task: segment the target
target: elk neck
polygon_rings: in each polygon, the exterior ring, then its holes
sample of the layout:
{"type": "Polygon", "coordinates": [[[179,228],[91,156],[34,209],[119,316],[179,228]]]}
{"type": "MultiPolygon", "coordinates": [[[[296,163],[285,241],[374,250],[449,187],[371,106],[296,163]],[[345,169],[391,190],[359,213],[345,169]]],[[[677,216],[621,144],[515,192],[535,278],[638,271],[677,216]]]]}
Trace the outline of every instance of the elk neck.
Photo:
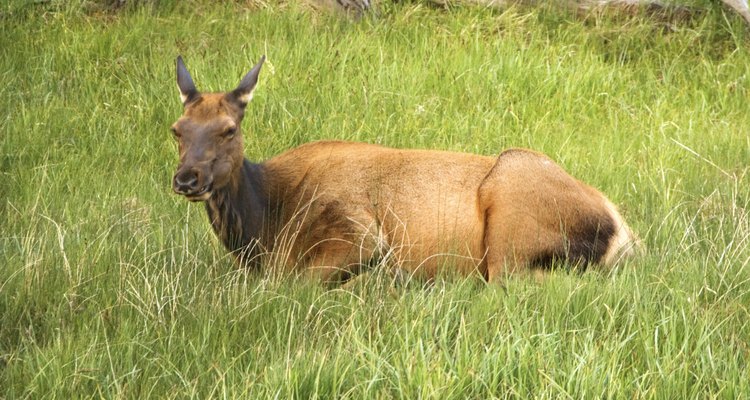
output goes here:
{"type": "Polygon", "coordinates": [[[214,191],[211,196],[206,202],[206,210],[213,229],[227,249],[239,258],[241,264],[248,264],[257,260],[257,256],[267,245],[263,233],[266,229],[267,210],[269,206],[267,192],[265,188],[265,168],[263,164],[255,164],[244,158],[242,165],[233,175],[229,184],[222,188],[214,191]]]}

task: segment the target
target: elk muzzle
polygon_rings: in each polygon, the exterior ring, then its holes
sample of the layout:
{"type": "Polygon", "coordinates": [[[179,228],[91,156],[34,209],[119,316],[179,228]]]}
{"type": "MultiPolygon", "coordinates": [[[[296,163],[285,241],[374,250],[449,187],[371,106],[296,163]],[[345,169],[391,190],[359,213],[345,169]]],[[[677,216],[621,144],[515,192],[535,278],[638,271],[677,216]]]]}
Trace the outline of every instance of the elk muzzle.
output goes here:
{"type": "Polygon", "coordinates": [[[203,201],[207,200],[211,197],[212,187],[212,182],[204,178],[206,174],[202,174],[198,169],[192,168],[186,168],[180,167],[173,178],[172,186],[175,193],[184,196],[191,201],[203,201]]]}

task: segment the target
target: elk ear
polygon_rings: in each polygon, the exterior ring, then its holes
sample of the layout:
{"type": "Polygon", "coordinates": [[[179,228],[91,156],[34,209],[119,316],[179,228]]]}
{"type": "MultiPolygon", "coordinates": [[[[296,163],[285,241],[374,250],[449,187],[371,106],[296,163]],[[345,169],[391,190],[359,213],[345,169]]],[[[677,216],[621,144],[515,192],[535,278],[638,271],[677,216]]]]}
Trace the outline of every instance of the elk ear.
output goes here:
{"type": "Polygon", "coordinates": [[[191,77],[186,67],[185,66],[181,56],[178,56],[176,60],[177,83],[183,105],[185,105],[198,97],[199,94],[191,77]]]}
{"type": "Polygon", "coordinates": [[[252,98],[254,89],[257,83],[259,74],[266,57],[264,54],[259,61],[243,78],[237,87],[231,93],[234,99],[243,107],[247,105],[252,98]]]}

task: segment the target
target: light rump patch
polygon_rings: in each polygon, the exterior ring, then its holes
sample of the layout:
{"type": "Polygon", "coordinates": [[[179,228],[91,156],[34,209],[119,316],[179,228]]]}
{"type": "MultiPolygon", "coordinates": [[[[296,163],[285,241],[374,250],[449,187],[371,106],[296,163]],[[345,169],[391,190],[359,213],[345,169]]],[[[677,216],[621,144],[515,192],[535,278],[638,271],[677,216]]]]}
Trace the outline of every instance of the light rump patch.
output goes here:
{"type": "Polygon", "coordinates": [[[446,267],[463,275],[478,274],[494,282],[510,274],[565,261],[576,265],[613,264],[624,249],[638,242],[612,203],[597,190],[575,179],[545,155],[526,149],[509,149],[496,158],[456,152],[393,149],[364,143],[325,141],[305,144],[256,165],[244,159],[240,128],[247,102],[252,98],[264,56],[232,92],[199,94],[180,58],[177,62],[178,86],[185,101],[183,114],[173,126],[180,148],[180,163],[173,181],[174,191],[193,201],[204,201],[213,229],[242,265],[258,266],[259,253],[272,254],[273,264],[306,273],[329,283],[348,278],[383,258],[395,260],[399,269],[414,275],[433,277],[446,267]]]}
{"type": "Polygon", "coordinates": [[[603,257],[603,263],[610,265],[614,264],[622,259],[630,257],[643,250],[642,243],[634,235],[631,230],[617,210],[616,206],[607,199],[605,199],[605,205],[614,219],[615,232],[611,239],[607,250],[603,257]]]}

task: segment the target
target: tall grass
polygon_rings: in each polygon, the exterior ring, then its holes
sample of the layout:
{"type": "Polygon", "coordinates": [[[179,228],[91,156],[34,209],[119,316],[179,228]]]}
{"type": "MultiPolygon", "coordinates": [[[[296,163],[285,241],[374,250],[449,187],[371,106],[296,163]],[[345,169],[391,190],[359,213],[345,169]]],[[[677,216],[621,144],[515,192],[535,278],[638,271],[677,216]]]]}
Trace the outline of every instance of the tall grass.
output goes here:
{"type": "Polygon", "coordinates": [[[287,6],[191,3],[133,6],[115,13],[53,2],[30,5],[11,3],[0,14],[0,221],[0,398],[91,397],[508,398],[741,398],[750,395],[750,285],[749,140],[747,107],[750,58],[747,34],[740,20],[715,9],[697,19],[666,25],[647,18],[574,17],[552,10],[433,9],[419,4],[394,5],[356,23],[287,6]],[[247,157],[262,160],[296,145],[316,139],[360,140],[400,147],[447,149],[491,155],[511,146],[529,147],[549,154],[577,177],[607,192],[646,243],[648,253],[612,274],[553,272],[542,283],[518,277],[501,289],[472,279],[446,279],[426,289],[418,285],[395,286],[378,274],[348,290],[327,290],[317,283],[238,270],[211,233],[203,209],[171,195],[169,185],[177,153],[167,128],[182,112],[172,72],[175,55],[183,54],[200,90],[231,89],[262,54],[269,56],[244,124],[247,157]]]}

